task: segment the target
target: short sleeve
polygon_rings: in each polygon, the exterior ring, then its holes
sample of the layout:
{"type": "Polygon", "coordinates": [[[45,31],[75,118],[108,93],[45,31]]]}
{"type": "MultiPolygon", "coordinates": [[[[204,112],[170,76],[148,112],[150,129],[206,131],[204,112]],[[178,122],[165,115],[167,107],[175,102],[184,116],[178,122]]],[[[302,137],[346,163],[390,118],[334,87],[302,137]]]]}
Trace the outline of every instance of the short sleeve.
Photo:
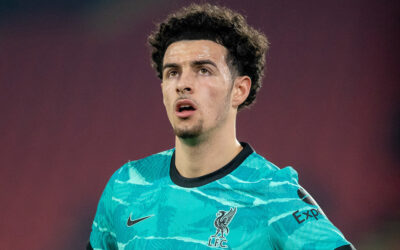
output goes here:
{"type": "Polygon", "coordinates": [[[348,247],[348,249],[354,249],[350,243],[345,239],[343,235],[329,220],[315,201],[298,183],[298,178],[297,173],[292,167],[286,167],[276,172],[269,185],[268,190],[269,203],[268,206],[268,225],[270,229],[271,239],[274,246],[279,249],[308,249],[312,250],[323,249],[336,249],[340,247],[348,247]]]}
{"type": "Polygon", "coordinates": [[[104,249],[105,250],[109,250],[118,249],[116,241],[116,235],[113,229],[112,220],[112,204],[114,176],[109,180],[103,192],[99,201],[94,221],[93,220],[92,231],[90,235],[90,241],[89,243],[94,250],[104,249]]]}

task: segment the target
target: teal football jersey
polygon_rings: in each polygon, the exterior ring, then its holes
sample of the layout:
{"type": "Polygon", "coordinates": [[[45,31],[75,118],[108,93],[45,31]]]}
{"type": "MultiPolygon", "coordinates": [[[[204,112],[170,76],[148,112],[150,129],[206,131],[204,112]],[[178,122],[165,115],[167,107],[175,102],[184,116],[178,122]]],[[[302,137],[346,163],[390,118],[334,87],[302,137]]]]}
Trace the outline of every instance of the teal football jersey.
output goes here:
{"type": "Polygon", "coordinates": [[[299,185],[296,171],[290,167],[280,169],[259,155],[247,143],[242,143],[243,149],[230,163],[214,172],[197,178],[186,178],[180,175],[175,166],[174,149],[159,153],[137,161],[129,162],[116,171],[109,181],[100,199],[91,231],[89,249],[99,249],[216,249],[220,248],[237,249],[354,249],[341,233],[329,220],[309,194],[299,185]]]}

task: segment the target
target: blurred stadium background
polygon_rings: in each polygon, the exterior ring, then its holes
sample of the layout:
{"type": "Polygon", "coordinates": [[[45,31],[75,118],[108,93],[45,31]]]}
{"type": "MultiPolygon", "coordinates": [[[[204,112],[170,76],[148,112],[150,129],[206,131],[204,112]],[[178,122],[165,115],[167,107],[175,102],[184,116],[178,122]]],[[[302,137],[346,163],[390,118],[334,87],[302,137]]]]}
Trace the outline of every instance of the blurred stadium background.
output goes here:
{"type": "MultiPolygon", "coordinates": [[[[173,146],[173,135],[162,105],[159,81],[151,68],[146,41],[147,36],[169,12],[189,3],[188,1],[78,0],[1,0],[0,5],[0,186],[1,221],[0,236],[0,249],[83,249],[88,238],[98,199],[108,179],[117,168],[129,160],[137,159],[173,146]]],[[[228,6],[247,16],[248,22],[266,34],[271,42],[264,85],[253,108],[239,113],[238,138],[252,144],[256,151],[281,167],[291,165],[299,172],[300,182],[315,198],[328,216],[358,249],[399,249],[400,203],[400,95],[399,46],[400,10],[398,1],[333,0],[329,1],[310,0],[254,1],[253,0],[209,1],[228,6]]]]}

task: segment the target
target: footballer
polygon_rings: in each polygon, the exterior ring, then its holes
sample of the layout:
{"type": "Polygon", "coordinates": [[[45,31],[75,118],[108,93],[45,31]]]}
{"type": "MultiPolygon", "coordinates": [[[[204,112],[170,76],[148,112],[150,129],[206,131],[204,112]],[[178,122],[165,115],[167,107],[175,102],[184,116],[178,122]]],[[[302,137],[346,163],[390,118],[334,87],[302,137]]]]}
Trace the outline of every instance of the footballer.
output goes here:
{"type": "Polygon", "coordinates": [[[262,249],[334,249],[338,250],[355,249],[332,223],[313,199],[299,184],[297,172],[291,167],[279,168],[258,154],[249,143],[238,141],[236,135],[236,120],[238,111],[252,104],[261,86],[268,42],[264,35],[247,24],[243,16],[228,8],[207,4],[199,5],[193,4],[169,15],[148,38],[151,49],[152,64],[160,80],[164,106],[175,135],[175,147],[139,160],[128,162],[114,173],[105,188],[98,204],[87,249],[249,249],[253,250],[262,249]]]}

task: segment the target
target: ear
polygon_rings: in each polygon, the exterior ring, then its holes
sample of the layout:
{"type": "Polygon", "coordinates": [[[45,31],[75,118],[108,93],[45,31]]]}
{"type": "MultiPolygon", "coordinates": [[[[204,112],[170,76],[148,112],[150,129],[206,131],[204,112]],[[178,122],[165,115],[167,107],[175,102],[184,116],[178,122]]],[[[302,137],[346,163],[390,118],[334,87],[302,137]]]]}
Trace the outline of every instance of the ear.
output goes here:
{"type": "Polygon", "coordinates": [[[235,109],[236,108],[246,100],[250,92],[251,84],[251,80],[249,76],[239,76],[238,78],[237,76],[233,84],[232,95],[232,105],[235,109]]]}

